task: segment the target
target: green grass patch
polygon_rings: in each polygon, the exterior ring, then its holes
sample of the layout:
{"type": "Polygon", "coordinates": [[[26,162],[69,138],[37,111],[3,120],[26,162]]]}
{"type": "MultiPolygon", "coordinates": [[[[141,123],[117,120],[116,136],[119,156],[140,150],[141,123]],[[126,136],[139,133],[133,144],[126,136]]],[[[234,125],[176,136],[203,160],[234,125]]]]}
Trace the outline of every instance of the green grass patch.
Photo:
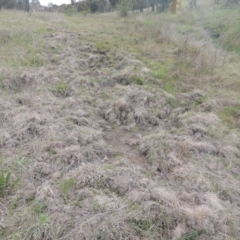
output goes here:
{"type": "Polygon", "coordinates": [[[154,76],[159,79],[166,80],[164,79],[168,79],[169,73],[169,71],[167,67],[163,66],[160,67],[156,70],[154,72],[154,76]]]}
{"type": "Polygon", "coordinates": [[[176,92],[176,90],[174,84],[171,82],[165,82],[163,86],[163,89],[167,92],[171,94],[175,94],[176,92]]]}
{"type": "Polygon", "coordinates": [[[184,237],[178,240],[196,240],[200,238],[198,237],[202,237],[207,233],[205,232],[207,231],[203,230],[199,232],[198,232],[194,230],[191,231],[186,235],[184,237]]]}
{"type": "Polygon", "coordinates": [[[1,170],[0,177],[0,197],[3,197],[9,194],[10,194],[14,187],[20,180],[21,179],[14,180],[16,181],[11,181],[11,172],[4,173],[6,172],[2,171],[1,170]]]}
{"type": "Polygon", "coordinates": [[[209,32],[213,39],[217,39],[219,43],[221,43],[226,49],[234,52],[240,55],[240,8],[235,8],[237,9],[219,9],[215,11],[209,16],[208,17],[205,24],[205,27],[209,32]]]}
{"type": "Polygon", "coordinates": [[[96,48],[98,52],[103,53],[107,52],[108,50],[109,52],[109,42],[107,41],[103,41],[105,42],[99,42],[95,43],[96,48]]]}
{"type": "Polygon", "coordinates": [[[32,208],[33,212],[36,214],[43,214],[45,213],[47,209],[47,205],[43,202],[39,202],[37,201],[33,203],[32,208]]]}
{"type": "Polygon", "coordinates": [[[146,219],[142,218],[144,219],[130,219],[130,223],[131,223],[134,230],[139,234],[141,234],[142,230],[144,232],[153,229],[153,225],[154,227],[155,225],[156,224],[154,220],[150,219],[146,219]]]}
{"type": "Polygon", "coordinates": [[[239,127],[240,111],[240,105],[237,105],[233,106],[229,106],[223,109],[219,114],[220,119],[231,128],[235,128],[239,127]]]}
{"type": "Polygon", "coordinates": [[[70,189],[72,189],[73,188],[75,184],[75,180],[72,178],[71,178],[61,181],[60,185],[60,189],[61,189],[64,200],[67,201],[69,194],[70,189]]]}
{"type": "Polygon", "coordinates": [[[143,85],[144,83],[143,79],[140,77],[136,75],[133,76],[133,82],[134,80],[135,84],[139,85],[143,85]]]}
{"type": "Polygon", "coordinates": [[[72,92],[71,88],[67,82],[63,80],[62,80],[59,82],[55,85],[56,86],[50,87],[50,89],[55,96],[65,98],[63,97],[68,97],[70,96],[72,92]]]}

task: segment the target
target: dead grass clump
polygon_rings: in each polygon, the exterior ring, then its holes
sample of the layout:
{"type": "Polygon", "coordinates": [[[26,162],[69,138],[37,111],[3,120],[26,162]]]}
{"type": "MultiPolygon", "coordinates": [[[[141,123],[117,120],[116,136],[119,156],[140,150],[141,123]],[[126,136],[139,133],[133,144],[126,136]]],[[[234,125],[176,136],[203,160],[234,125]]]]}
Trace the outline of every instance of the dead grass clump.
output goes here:
{"type": "Polygon", "coordinates": [[[1,45],[9,43],[11,40],[11,35],[9,31],[5,29],[0,29],[0,44],[3,44],[1,45]]]}
{"type": "Polygon", "coordinates": [[[36,163],[34,167],[33,172],[35,176],[33,177],[38,178],[44,178],[46,176],[50,175],[52,171],[53,168],[52,168],[50,164],[42,162],[37,162],[39,163],[36,163]]]}
{"type": "Polygon", "coordinates": [[[187,112],[181,116],[182,122],[186,124],[187,125],[199,123],[203,124],[205,127],[209,127],[218,125],[221,122],[217,115],[213,113],[209,113],[195,112],[190,112],[192,113],[187,112]]]}
{"type": "Polygon", "coordinates": [[[188,198],[182,198],[181,196],[177,196],[175,192],[165,188],[156,186],[152,188],[148,186],[151,196],[151,200],[143,200],[141,203],[145,218],[149,220],[152,219],[152,225],[156,224],[158,228],[157,232],[163,237],[173,238],[177,239],[186,235],[191,235],[191,231],[194,230],[199,237],[202,235],[211,236],[227,229],[225,221],[219,220],[227,217],[227,209],[223,205],[223,203],[216,195],[208,193],[205,196],[200,193],[190,194],[188,198]],[[175,238],[177,234],[178,238],[175,238]]]}
{"type": "Polygon", "coordinates": [[[205,230],[208,234],[215,234],[216,229],[214,225],[217,221],[217,214],[211,209],[207,206],[201,205],[202,206],[188,207],[183,207],[182,210],[184,215],[186,219],[187,225],[190,229],[193,229],[197,231],[198,232],[205,230]]]}
{"type": "MultiPolygon", "coordinates": [[[[25,215],[19,216],[18,223],[14,226],[18,232],[18,236],[22,239],[30,240],[31,239],[37,240],[44,239],[49,239],[54,238],[55,234],[52,227],[50,217],[46,214],[41,214],[37,216],[31,216],[33,217],[28,216],[25,212],[25,215]]],[[[11,234],[8,236],[13,237],[17,235],[11,234]]]]}
{"type": "Polygon", "coordinates": [[[9,151],[9,149],[15,149],[19,147],[23,144],[27,144],[35,139],[41,136],[43,136],[44,132],[44,129],[36,123],[30,123],[32,122],[23,124],[20,128],[20,126],[13,126],[12,131],[6,132],[4,133],[2,138],[1,141],[1,146],[3,147],[7,147],[9,151]]]}
{"type": "Polygon", "coordinates": [[[181,212],[183,213],[186,218],[186,222],[188,227],[193,229],[199,232],[203,230],[207,232],[210,236],[221,232],[226,232],[230,233],[231,224],[227,220],[229,217],[227,212],[229,206],[223,201],[221,201],[217,195],[209,192],[205,193],[207,194],[202,195],[202,202],[197,206],[191,207],[193,206],[186,206],[186,205],[181,208],[181,212]]]}
{"type": "Polygon", "coordinates": [[[132,189],[137,188],[138,184],[138,180],[139,176],[133,171],[127,168],[128,169],[124,169],[116,170],[109,176],[109,180],[108,181],[109,185],[118,195],[123,196],[127,193],[131,191],[132,189]]]}
{"type": "MultiPolygon", "coordinates": [[[[85,162],[98,162],[102,161],[105,157],[111,153],[111,150],[102,139],[102,132],[92,128],[86,126],[82,127],[71,125],[71,129],[67,130],[62,125],[56,125],[56,129],[52,129],[55,134],[60,139],[57,141],[49,141],[45,145],[43,149],[48,156],[48,158],[55,162],[54,158],[58,160],[55,165],[58,170],[62,170],[64,168],[71,169],[76,167],[85,162]],[[64,138],[64,131],[68,131],[68,136],[64,138]]],[[[48,136],[45,137],[48,139],[48,136]]]]}
{"type": "Polygon", "coordinates": [[[102,136],[102,131],[91,127],[81,127],[77,128],[79,129],[81,134],[79,136],[78,142],[83,146],[85,146],[91,143],[92,143],[96,142],[100,140],[102,136]]]}
{"type": "Polygon", "coordinates": [[[175,193],[169,189],[168,189],[157,187],[150,189],[151,197],[153,201],[159,202],[165,206],[169,206],[167,207],[174,208],[179,207],[179,202],[175,193]]]}
{"type": "MultiPolygon", "coordinates": [[[[129,212],[128,220],[134,220],[134,222],[139,224],[145,222],[147,229],[147,221],[150,225],[148,229],[152,228],[153,231],[150,239],[156,239],[152,236],[159,237],[163,237],[169,239],[178,239],[189,235],[194,230],[196,237],[200,237],[202,235],[206,235],[209,237],[217,232],[219,227],[218,222],[220,215],[218,215],[223,209],[221,208],[217,210],[211,206],[203,205],[198,206],[195,202],[190,205],[185,206],[184,201],[181,201],[176,194],[168,189],[161,187],[156,186],[152,188],[148,185],[148,190],[151,194],[151,198],[141,198],[142,200],[137,202],[139,203],[138,207],[138,211],[133,212],[129,212]],[[188,207],[193,211],[188,211],[188,207]]],[[[137,230],[139,230],[143,235],[147,233],[141,228],[137,230]]],[[[141,197],[140,193],[135,194],[136,198],[141,197]]],[[[147,196],[148,192],[143,193],[147,196]]],[[[132,193],[130,196],[132,197],[132,193]]]]}
{"type": "Polygon", "coordinates": [[[91,162],[95,160],[101,161],[102,160],[108,155],[111,153],[111,149],[107,146],[105,142],[101,141],[100,141],[91,145],[91,147],[86,148],[86,150],[84,152],[84,160],[88,162],[91,162]]]}
{"type": "Polygon", "coordinates": [[[23,85],[25,85],[26,82],[24,80],[22,83],[22,80],[18,78],[10,78],[12,79],[7,78],[2,81],[3,88],[10,92],[19,92],[21,89],[23,85]]]}
{"type": "Polygon", "coordinates": [[[110,221],[105,223],[104,226],[101,227],[97,229],[95,235],[97,239],[104,239],[108,240],[121,239],[137,240],[133,231],[128,225],[127,223],[121,222],[117,222],[113,220],[110,221]]]}
{"type": "Polygon", "coordinates": [[[134,82],[133,75],[133,69],[129,68],[125,68],[125,69],[116,73],[112,75],[112,79],[118,83],[124,85],[128,85],[134,82]]]}
{"type": "Polygon", "coordinates": [[[97,189],[101,188],[105,188],[109,186],[108,182],[108,178],[107,176],[100,166],[96,164],[87,164],[82,166],[81,166],[76,169],[72,171],[67,174],[66,179],[72,178],[73,180],[74,178],[75,185],[74,183],[75,189],[81,189],[85,187],[92,187],[97,189]]]}
{"type": "MultiPolygon", "coordinates": [[[[136,59],[131,55],[130,56],[129,52],[117,52],[115,56],[114,57],[115,62],[116,60],[116,64],[115,69],[116,69],[122,73],[122,75],[126,74],[126,78],[128,76],[130,76],[133,74],[133,70],[139,68],[143,68],[143,63],[140,61],[136,59]]],[[[121,80],[122,79],[118,79],[117,75],[113,74],[113,78],[116,77],[117,77],[116,81],[117,80],[121,80]]],[[[119,76],[120,78],[120,75],[119,76]]]]}
{"type": "Polygon", "coordinates": [[[176,148],[176,144],[175,140],[170,137],[167,136],[165,132],[160,132],[160,133],[145,137],[140,144],[140,152],[147,157],[148,161],[152,164],[157,167],[159,172],[165,173],[169,172],[172,168],[180,164],[181,164],[181,162],[177,157],[176,158],[174,153],[174,148],[176,148]]]}
{"type": "Polygon", "coordinates": [[[205,112],[206,113],[200,112],[186,112],[177,116],[178,124],[184,128],[188,134],[194,136],[195,140],[200,140],[208,138],[209,133],[215,134],[213,132],[217,132],[219,128],[223,129],[222,126],[221,122],[217,115],[213,114],[215,113],[211,113],[205,112]]]}
{"type": "Polygon", "coordinates": [[[181,142],[178,143],[179,149],[181,153],[182,150],[183,154],[184,154],[186,150],[186,146],[190,154],[190,152],[195,152],[195,155],[200,154],[207,154],[218,155],[219,153],[219,152],[218,148],[211,143],[212,142],[196,141],[195,140],[188,138],[187,138],[181,142]]]}
{"type": "Polygon", "coordinates": [[[20,110],[12,120],[12,126],[13,128],[11,132],[12,140],[16,139],[14,140],[17,142],[21,141],[22,143],[27,141],[31,138],[34,138],[39,137],[43,135],[45,131],[43,127],[41,126],[40,121],[40,120],[37,114],[31,114],[27,111],[24,115],[20,110]]]}
{"type": "Polygon", "coordinates": [[[116,114],[116,118],[120,120],[120,122],[124,125],[126,125],[133,122],[134,121],[133,114],[133,109],[131,105],[127,100],[128,99],[123,98],[114,104],[114,111],[116,114]]]}
{"type": "Polygon", "coordinates": [[[203,91],[196,89],[194,90],[190,93],[186,94],[187,100],[189,105],[195,105],[200,104],[202,103],[204,98],[206,94],[203,91]]]}
{"type": "Polygon", "coordinates": [[[90,54],[89,58],[88,59],[88,63],[91,68],[100,68],[103,64],[104,66],[104,62],[106,58],[105,55],[99,54],[90,54]]]}
{"type": "Polygon", "coordinates": [[[82,149],[79,145],[72,145],[68,146],[63,147],[65,148],[59,149],[55,148],[56,150],[53,148],[49,146],[46,150],[49,154],[54,154],[54,152],[56,152],[55,154],[58,161],[57,166],[59,170],[67,166],[69,168],[75,167],[82,163],[84,160],[82,149]]]}
{"type": "Polygon", "coordinates": [[[67,119],[73,122],[73,124],[84,127],[85,126],[91,126],[92,123],[85,117],[80,117],[80,118],[77,116],[71,116],[67,119]]]}
{"type": "MultiPolygon", "coordinates": [[[[208,73],[212,71],[215,67],[217,63],[217,59],[214,59],[214,54],[209,54],[210,48],[206,51],[204,51],[208,45],[208,43],[204,42],[197,41],[192,39],[186,38],[182,45],[179,49],[177,54],[176,55],[176,68],[180,67],[189,67],[191,70],[191,74],[196,76],[197,75],[204,73],[202,72],[208,73]]],[[[183,70],[182,73],[184,73],[183,70]]]]}
{"type": "MultiPolygon", "coordinates": [[[[57,165],[58,169],[62,169],[64,168],[71,169],[76,167],[83,163],[101,162],[109,153],[108,148],[106,148],[101,143],[96,143],[88,145],[90,146],[80,147],[79,145],[75,145],[65,146],[61,148],[56,148],[56,153],[55,158],[59,159],[58,160],[57,165]]],[[[52,150],[50,148],[50,155],[52,150]]]]}
{"type": "Polygon", "coordinates": [[[136,88],[130,88],[124,90],[128,93],[123,97],[115,102],[112,106],[112,108],[105,111],[104,118],[114,123],[117,123],[123,125],[128,125],[133,126],[137,125],[139,126],[143,125],[148,125],[157,126],[159,123],[159,119],[154,115],[158,115],[155,113],[153,113],[152,108],[154,106],[155,102],[154,96],[145,92],[144,90],[140,90],[136,88]]]}
{"type": "Polygon", "coordinates": [[[9,69],[10,70],[5,70],[1,83],[2,87],[7,91],[16,93],[26,89],[30,89],[34,87],[38,87],[44,84],[48,83],[51,77],[51,73],[46,72],[45,69],[37,70],[38,71],[32,70],[31,70],[21,73],[20,73],[19,69],[18,71],[9,69]]]}
{"type": "Polygon", "coordinates": [[[60,97],[64,98],[69,97],[73,94],[73,90],[69,85],[68,83],[62,80],[54,86],[51,90],[51,91],[56,97],[60,97]]]}

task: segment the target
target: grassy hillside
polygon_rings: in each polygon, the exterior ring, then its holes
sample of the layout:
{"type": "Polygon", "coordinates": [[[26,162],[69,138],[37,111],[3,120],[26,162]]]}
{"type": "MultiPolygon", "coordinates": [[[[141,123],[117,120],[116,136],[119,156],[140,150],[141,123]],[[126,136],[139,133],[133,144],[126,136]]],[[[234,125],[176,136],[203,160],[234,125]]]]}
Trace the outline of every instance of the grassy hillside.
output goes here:
{"type": "Polygon", "coordinates": [[[0,240],[23,240],[138,239],[173,239],[177,240],[216,239],[238,239],[240,232],[240,143],[240,90],[239,73],[240,68],[238,22],[239,10],[225,10],[202,5],[199,10],[191,12],[185,8],[176,15],[147,13],[131,15],[125,19],[121,19],[114,13],[90,15],[77,15],[68,16],[55,13],[34,13],[29,15],[19,12],[1,11],[0,16],[0,69],[0,240]]]}

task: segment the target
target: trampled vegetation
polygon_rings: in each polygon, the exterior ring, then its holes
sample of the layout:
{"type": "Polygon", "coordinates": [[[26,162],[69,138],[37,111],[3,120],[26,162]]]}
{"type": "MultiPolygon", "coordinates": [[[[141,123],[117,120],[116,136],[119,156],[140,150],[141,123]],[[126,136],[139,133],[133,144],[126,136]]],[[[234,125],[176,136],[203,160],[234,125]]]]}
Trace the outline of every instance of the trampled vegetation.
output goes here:
{"type": "Polygon", "coordinates": [[[190,10],[187,1],[182,1],[182,6],[176,14],[153,12],[145,8],[141,14],[128,13],[128,18],[122,18],[115,12],[97,14],[70,12],[33,12],[29,14],[18,11],[1,10],[0,16],[0,105],[0,240],[79,240],[154,239],[193,240],[202,239],[213,240],[238,239],[240,234],[240,80],[240,37],[238,29],[240,12],[238,5],[233,8],[223,2],[218,5],[204,1],[198,4],[198,9],[190,10]]]}

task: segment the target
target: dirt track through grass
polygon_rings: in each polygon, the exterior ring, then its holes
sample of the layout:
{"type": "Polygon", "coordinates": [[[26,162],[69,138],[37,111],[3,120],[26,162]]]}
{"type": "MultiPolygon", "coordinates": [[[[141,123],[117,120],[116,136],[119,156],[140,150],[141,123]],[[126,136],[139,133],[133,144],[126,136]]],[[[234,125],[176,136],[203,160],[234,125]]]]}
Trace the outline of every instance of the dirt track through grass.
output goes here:
{"type": "Polygon", "coordinates": [[[0,50],[2,55],[1,61],[0,133],[1,169],[12,172],[12,182],[20,177],[20,183],[13,189],[8,189],[0,200],[0,238],[5,240],[12,239],[40,240],[45,239],[182,239],[237,239],[239,232],[239,174],[240,140],[238,120],[239,99],[232,93],[237,74],[233,72],[227,82],[221,68],[231,69],[232,64],[237,66],[240,61],[230,53],[225,58],[221,48],[217,54],[204,29],[197,21],[197,17],[187,12],[187,18],[174,19],[167,16],[134,16],[126,20],[121,20],[113,14],[86,16],[66,16],[59,14],[34,14],[30,17],[16,12],[16,21],[23,23],[18,31],[22,38],[28,40],[28,44],[18,45],[11,12],[4,12],[1,18],[12,22],[9,28],[0,31],[0,40],[9,39],[0,50]],[[221,91],[222,86],[226,86],[226,91],[221,91]],[[201,49],[205,43],[207,49],[201,49]]]}

